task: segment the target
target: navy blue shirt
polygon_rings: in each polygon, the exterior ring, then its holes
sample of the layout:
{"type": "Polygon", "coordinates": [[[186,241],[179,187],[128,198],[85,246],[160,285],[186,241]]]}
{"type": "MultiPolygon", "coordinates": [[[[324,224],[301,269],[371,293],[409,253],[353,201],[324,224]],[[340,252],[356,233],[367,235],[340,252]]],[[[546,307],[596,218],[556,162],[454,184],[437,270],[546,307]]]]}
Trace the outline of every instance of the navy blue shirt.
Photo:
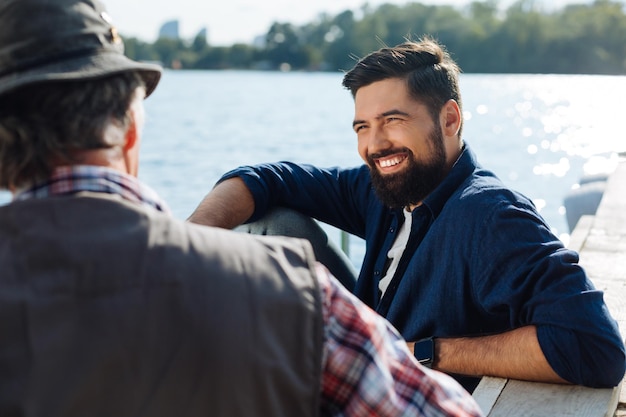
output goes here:
{"type": "Polygon", "coordinates": [[[412,213],[412,226],[408,243],[396,272],[381,299],[377,284],[383,276],[389,250],[404,219],[402,211],[385,207],[373,192],[368,167],[323,169],[312,166],[285,162],[239,168],[226,174],[223,179],[240,175],[255,198],[255,212],[250,221],[260,218],[273,206],[289,207],[365,239],[366,250],[361,270],[354,291],[357,296],[389,320],[407,340],[413,341],[428,337],[455,337],[494,334],[528,325],[536,325],[539,343],[548,362],[559,376],[573,383],[595,387],[617,386],[624,374],[625,360],[624,345],[617,327],[603,300],[603,293],[595,288],[579,265],[577,252],[566,249],[553,233],[528,198],[508,188],[491,172],[480,167],[468,145],[443,182],[412,213]]]}

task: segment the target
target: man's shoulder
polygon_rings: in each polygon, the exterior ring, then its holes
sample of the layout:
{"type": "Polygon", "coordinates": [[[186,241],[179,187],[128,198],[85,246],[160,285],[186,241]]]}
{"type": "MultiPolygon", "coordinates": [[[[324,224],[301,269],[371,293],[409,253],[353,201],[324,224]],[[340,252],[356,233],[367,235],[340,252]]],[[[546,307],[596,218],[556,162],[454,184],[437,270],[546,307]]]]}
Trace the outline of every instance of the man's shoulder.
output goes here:
{"type": "Polygon", "coordinates": [[[521,214],[528,219],[532,218],[539,222],[541,217],[535,205],[528,197],[504,184],[494,175],[488,171],[477,170],[465,179],[450,196],[444,205],[439,216],[444,219],[447,227],[458,228],[465,230],[478,230],[486,225],[495,226],[504,219],[520,218],[521,214]]]}
{"type": "Polygon", "coordinates": [[[456,192],[456,198],[462,201],[464,205],[471,205],[478,208],[497,205],[505,207],[511,205],[532,205],[531,200],[526,196],[520,192],[506,185],[496,176],[492,172],[485,170],[477,170],[468,177],[456,192]]]}
{"type": "MultiPolygon", "coordinates": [[[[111,196],[86,194],[79,197],[65,197],[37,199],[12,203],[0,208],[0,234],[7,237],[13,251],[22,248],[25,242],[58,241],[56,249],[68,256],[63,262],[85,262],[86,253],[80,249],[85,242],[89,242],[89,260],[101,265],[103,271],[114,267],[106,263],[108,259],[115,259],[117,264],[124,263],[126,270],[132,270],[148,278],[153,283],[177,282],[182,279],[188,285],[204,285],[209,278],[219,279],[237,276],[246,276],[260,282],[294,281],[291,277],[310,286],[316,286],[314,267],[315,260],[312,248],[307,241],[301,239],[265,236],[256,236],[234,231],[198,225],[174,218],[165,213],[111,196]]],[[[31,247],[28,252],[36,256],[40,253],[31,247]]]]}
{"type": "MultiPolygon", "coordinates": [[[[308,265],[314,263],[315,259],[312,248],[309,242],[303,239],[279,236],[268,236],[256,235],[213,227],[198,225],[176,220],[170,220],[169,226],[183,231],[192,245],[203,254],[207,256],[218,256],[222,258],[231,258],[237,262],[244,260],[248,262],[259,263],[267,262],[268,258],[275,257],[287,264],[299,263],[303,265],[308,265]]],[[[281,261],[276,267],[284,265],[281,261]]]]}
{"type": "Polygon", "coordinates": [[[294,274],[299,270],[298,274],[313,276],[315,257],[310,243],[303,239],[274,236],[263,236],[195,224],[152,213],[149,217],[151,225],[150,238],[152,245],[162,247],[177,252],[184,251],[181,255],[186,257],[188,262],[197,263],[203,265],[211,265],[212,270],[236,273],[261,275],[294,274]]]}
{"type": "Polygon", "coordinates": [[[57,197],[14,202],[1,207],[3,223],[22,224],[30,228],[69,228],[85,234],[92,233],[95,237],[107,234],[119,236],[119,239],[145,241],[148,250],[179,252],[180,257],[203,259],[229,259],[233,262],[259,262],[271,255],[287,258],[294,262],[298,259],[302,264],[314,262],[314,255],[309,243],[302,239],[253,235],[217,228],[198,225],[178,219],[152,208],[124,200],[118,196],[101,193],[82,193],[78,196],[70,197],[57,197]]]}

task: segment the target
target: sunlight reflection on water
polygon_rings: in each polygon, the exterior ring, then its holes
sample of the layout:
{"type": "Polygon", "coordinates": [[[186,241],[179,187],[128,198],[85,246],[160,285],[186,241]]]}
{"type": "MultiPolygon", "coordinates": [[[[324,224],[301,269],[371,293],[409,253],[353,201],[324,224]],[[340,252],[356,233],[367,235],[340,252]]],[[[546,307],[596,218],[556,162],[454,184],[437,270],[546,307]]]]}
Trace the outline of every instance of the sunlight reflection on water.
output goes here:
{"type": "Polygon", "coordinates": [[[469,74],[462,77],[467,128],[465,136],[475,148],[479,147],[478,155],[483,165],[495,171],[507,184],[532,198],[557,235],[567,243],[570,233],[563,221],[565,210],[562,204],[564,196],[578,181],[582,176],[602,172],[611,172],[617,162],[617,153],[626,150],[626,141],[623,132],[615,128],[616,122],[622,119],[623,105],[618,101],[626,87],[626,77],[609,76],[565,75],[475,75],[469,74]],[[478,143],[469,138],[470,131],[481,138],[478,143]]]}

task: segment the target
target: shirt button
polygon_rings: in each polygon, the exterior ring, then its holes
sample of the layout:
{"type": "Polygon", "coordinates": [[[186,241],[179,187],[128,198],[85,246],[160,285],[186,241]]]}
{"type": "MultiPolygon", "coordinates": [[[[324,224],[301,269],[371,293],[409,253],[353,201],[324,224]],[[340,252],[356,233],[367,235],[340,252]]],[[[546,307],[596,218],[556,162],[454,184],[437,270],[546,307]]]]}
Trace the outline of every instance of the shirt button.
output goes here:
{"type": "Polygon", "coordinates": [[[395,230],[392,226],[389,230],[390,233],[394,233],[395,231],[395,230]]]}

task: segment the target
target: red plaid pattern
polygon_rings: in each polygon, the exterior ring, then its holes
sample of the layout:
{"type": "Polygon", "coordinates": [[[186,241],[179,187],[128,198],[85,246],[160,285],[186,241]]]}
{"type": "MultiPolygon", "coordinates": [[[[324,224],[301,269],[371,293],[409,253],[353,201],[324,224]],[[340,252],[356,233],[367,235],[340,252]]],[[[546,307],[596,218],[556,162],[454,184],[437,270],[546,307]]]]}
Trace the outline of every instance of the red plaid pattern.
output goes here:
{"type": "Polygon", "coordinates": [[[448,375],[422,367],[416,360],[397,331],[385,320],[342,287],[323,266],[318,265],[318,271],[323,291],[325,334],[326,339],[323,364],[322,399],[322,415],[339,416],[438,416],[482,416],[481,411],[471,396],[455,381],[448,375]]]}
{"type": "Polygon", "coordinates": [[[19,190],[14,197],[16,201],[34,198],[44,198],[52,196],[69,195],[85,191],[98,192],[118,195],[127,200],[165,212],[169,212],[168,207],[151,188],[142,183],[136,178],[117,170],[100,166],[83,165],[57,167],[52,173],[49,179],[23,190],[19,190]]]}

